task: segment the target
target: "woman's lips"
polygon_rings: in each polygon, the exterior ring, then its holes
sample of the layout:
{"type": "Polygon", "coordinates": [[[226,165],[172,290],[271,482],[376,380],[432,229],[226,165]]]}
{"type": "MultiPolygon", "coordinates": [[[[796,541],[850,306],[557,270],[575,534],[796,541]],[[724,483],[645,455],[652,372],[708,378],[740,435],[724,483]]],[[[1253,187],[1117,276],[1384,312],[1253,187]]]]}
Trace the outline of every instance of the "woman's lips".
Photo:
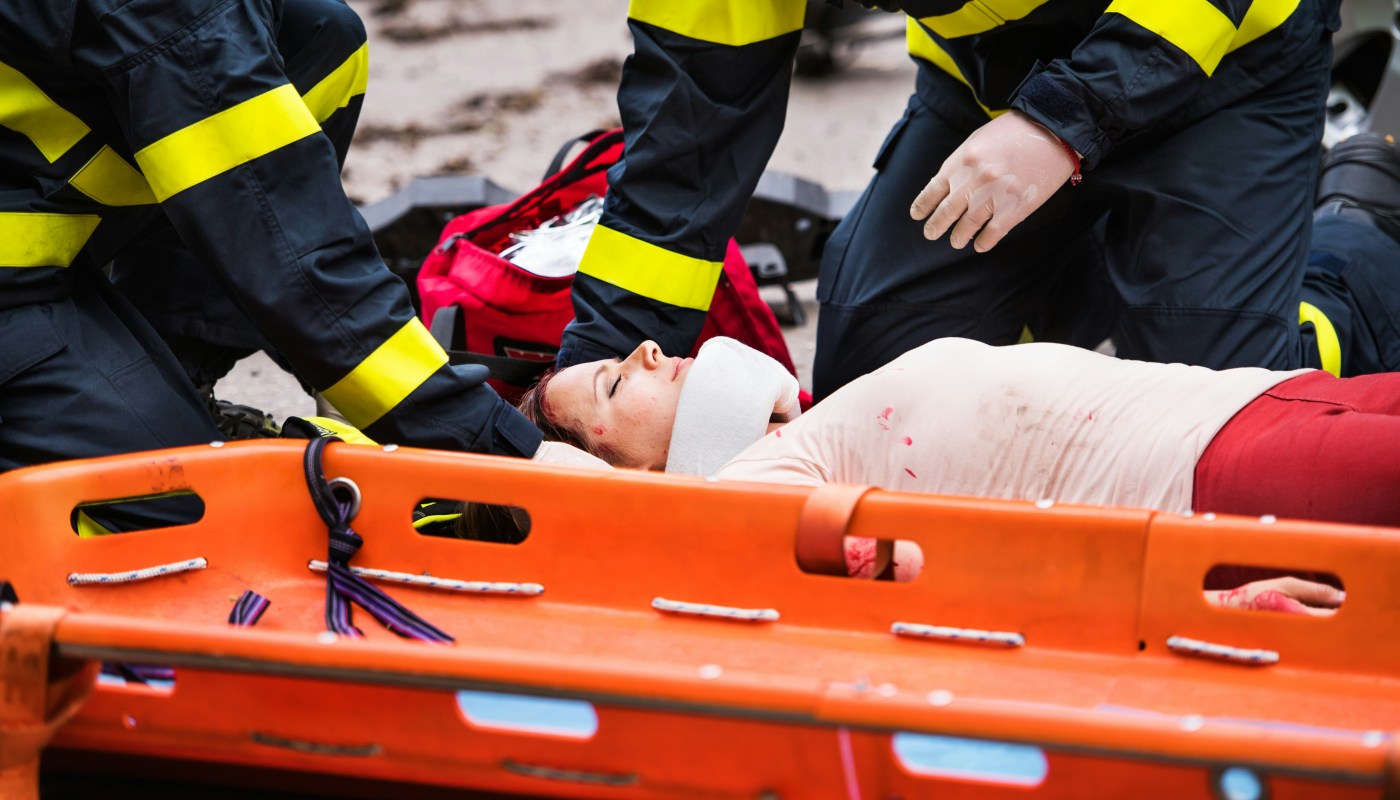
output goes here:
{"type": "Polygon", "coordinates": [[[673,382],[677,379],[682,370],[687,367],[693,360],[693,358],[684,358],[682,359],[676,359],[675,363],[675,367],[672,378],[673,382]]]}

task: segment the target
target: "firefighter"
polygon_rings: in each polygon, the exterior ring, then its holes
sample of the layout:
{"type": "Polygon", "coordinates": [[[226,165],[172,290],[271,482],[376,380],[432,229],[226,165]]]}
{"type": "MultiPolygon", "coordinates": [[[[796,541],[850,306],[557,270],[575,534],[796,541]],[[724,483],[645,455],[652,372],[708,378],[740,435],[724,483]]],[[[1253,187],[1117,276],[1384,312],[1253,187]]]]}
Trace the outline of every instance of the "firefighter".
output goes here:
{"type": "MultiPolygon", "coordinates": [[[[1218,368],[1249,365],[1288,370],[1306,363],[1299,321],[1299,293],[1312,235],[1313,197],[1338,0],[966,0],[882,0],[864,3],[907,13],[907,46],[919,69],[916,90],[874,160],[876,175],[826,245],[821,272],[814,394],[818,399],[916,345],[941,336],[962,336],[1002,345],[1018,339],[1068,265],[1103,263],[1122,308],[1112,333],[1120,355],[1134,359],[1183,362],[1218,368]]],[[[658,0],[632,0],[628,17],[636,48],[625,66],[618,97],[626,136],[625,157],[613,171],[603,219],[590,242],[574,286],[576,320],[565,333],[560,366],[624,354],[644,338],[656,339],[667,352],[688,352],[703,320],[725,247],[782,129],[792,60],[804,16],[802,0],[714,0],[681,4],[658,0]]]]}
{"type": "Polygon", "coordinates": [[[337,115],[353,109],[366,83],[363,32],[344,6],[332,0],[29,0],[0,4],[0,355],[0,470],[60,460],[208,442],[219,437],[200,395],[156,332],[106,278],[103,267],[115,259],[137,271],[140,258],[198,259],[270,344],[349,421],[380,442],[569,461],[568,452],[542,447],[540,432],[484,384],[485,370],[454,367],[413,312],[406,286],[386,268],[340,183],[339,162],[347,138],[336,132],[337,115]]]}

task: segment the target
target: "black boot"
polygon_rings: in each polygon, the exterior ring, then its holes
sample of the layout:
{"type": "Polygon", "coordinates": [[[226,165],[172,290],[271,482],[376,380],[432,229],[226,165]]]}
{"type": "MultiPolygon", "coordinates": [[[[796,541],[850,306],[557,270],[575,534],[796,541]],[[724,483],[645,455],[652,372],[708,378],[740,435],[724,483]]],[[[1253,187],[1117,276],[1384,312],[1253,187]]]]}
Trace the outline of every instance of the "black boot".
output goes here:
{"type": "Polygon", "coordinates": [[[1319,179],[1316,218],[1333,214],[1358,221],[1380,230],[1400,244],[1400,149],[1391,136],[1368,132],[1355,135],[1338,144],[1327,153],[1322,162],[1319,179]]]}

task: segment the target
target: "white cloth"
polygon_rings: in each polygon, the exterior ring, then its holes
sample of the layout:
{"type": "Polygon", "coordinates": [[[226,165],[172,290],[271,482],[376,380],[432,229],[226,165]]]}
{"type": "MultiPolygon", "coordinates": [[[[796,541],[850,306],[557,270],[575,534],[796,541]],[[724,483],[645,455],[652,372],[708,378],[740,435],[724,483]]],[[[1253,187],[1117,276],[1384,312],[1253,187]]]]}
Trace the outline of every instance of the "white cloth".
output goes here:
{"type": "Polygon", "coordinates": [[[863,376],[814,406],[808,413],[749,447],[717,474],[722,479],[814,484],[831,482],[868,484],[888,489],[971,496],[1131,506],[1180,511],[1191,509],[1195,464],[1216,433],[1238,411],[1268,389],[1307,370],[1279,373],[1253,367],[1218,371],[1197,367],[1121,360],[1077,348],[1045,343],[996,347],[948,337],[912,350],[876,372],[863,376]]]}
{"type": "Polygon", "coordinates": [[[725,464],[765,435],[770,420],[790,421],[800,414],[798,382],[783,366],[770,357],[727,337],[714,337],[704,343],[687,371],[676,413],[665,472],[707,476],[713,475],[725,464]]]}

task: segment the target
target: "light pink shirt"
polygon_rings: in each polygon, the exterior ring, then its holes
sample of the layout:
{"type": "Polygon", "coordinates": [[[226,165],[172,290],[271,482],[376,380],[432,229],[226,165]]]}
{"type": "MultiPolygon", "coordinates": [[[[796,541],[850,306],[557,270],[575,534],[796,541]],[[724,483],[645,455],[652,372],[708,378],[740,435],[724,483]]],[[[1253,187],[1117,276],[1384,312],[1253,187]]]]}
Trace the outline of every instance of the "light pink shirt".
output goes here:
{"type": "Polygon", "coordinates": [[[971,496],[1132,506],[1181,511],[1191,508],[1195,464],[1218,430],[1245,405],[1276,384],[1305,371],[1277,372],[1252,367],[1217,371],[1199,367],[1122,360],[1073,347],[1044,343],[996,347],[948,337],[912,350],[880,370],[852,382],[797,419],[746,449],[717,473],[721,479],[813,484],[828,482],[869,484],[888,489],[971,496]]]}

